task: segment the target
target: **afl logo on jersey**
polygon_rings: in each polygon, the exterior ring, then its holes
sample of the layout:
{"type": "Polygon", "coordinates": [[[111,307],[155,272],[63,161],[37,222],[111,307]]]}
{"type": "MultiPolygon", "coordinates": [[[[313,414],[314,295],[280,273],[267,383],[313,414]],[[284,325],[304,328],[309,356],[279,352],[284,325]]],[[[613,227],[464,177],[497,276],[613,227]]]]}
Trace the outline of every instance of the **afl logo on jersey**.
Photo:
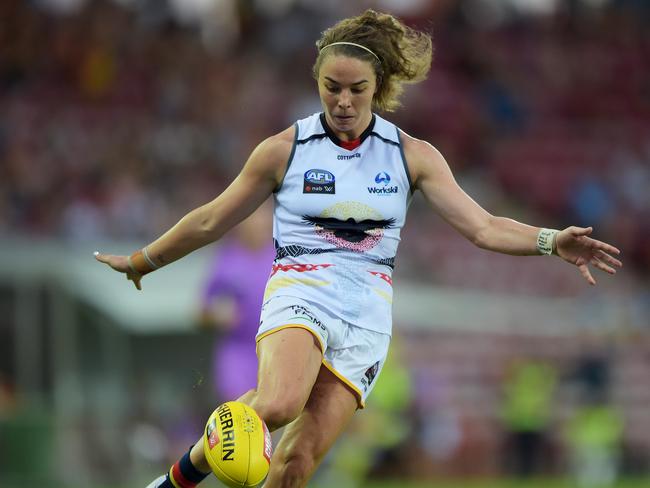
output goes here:
{"type": "Polygon", "coordinates": [[[303,193],[324,194],[335,194],[335,177],[331,172],[320,169],[311,169],[305,172],[304,177],[303,193]]]}

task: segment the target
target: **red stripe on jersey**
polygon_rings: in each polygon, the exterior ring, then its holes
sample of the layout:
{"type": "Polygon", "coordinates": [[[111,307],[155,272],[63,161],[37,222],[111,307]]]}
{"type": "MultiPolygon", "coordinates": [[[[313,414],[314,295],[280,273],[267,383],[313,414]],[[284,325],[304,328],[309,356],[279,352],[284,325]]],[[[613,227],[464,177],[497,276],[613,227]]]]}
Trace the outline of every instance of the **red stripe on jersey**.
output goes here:
{"type": "Polygon", "coordinates": [[[387,283],[392,286],[392,278],[387,274],[379,272],[373,271],[367,271],[371,274],[378,277],[387,283]]]}
{"type": "Polygon", "coordinates": [[[277,264],[272,266],[271,276],[273,276],[279,271],[285,272],[290,271],[302,272],[317,271],[334,265],[332,264],[291,264],[285,265],[281,264],[277,264]]]}

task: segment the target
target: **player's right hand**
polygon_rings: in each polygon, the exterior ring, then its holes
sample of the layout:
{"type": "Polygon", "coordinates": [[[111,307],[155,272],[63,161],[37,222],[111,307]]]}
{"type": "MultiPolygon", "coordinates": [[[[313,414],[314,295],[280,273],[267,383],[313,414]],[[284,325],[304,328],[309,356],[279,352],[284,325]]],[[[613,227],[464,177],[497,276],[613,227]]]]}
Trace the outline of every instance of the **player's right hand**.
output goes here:
{"type": "Polygon", "coordinates": [[[128,260],[128,256],[104,254],[97,252],[93,253],[96,260],[109,266],[114,270],[125,274],[127,279],[133,282],[135,286],[138,290],[142,290],[141,283],[142,275],[133,271],[129,265],[128,260]]]}

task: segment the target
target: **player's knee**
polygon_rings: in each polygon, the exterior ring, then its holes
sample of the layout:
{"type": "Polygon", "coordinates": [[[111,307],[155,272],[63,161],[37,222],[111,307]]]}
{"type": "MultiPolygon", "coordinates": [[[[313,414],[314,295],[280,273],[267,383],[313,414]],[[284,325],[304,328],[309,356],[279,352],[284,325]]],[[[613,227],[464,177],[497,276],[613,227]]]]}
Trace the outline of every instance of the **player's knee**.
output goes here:
{"type": "Polygon", "coordinates": [[[294,420],[300,413],[303,407],[302,403],[287,396],[287,397],[269,400],[258,397],[251,405],[257,412],[271,430],[280,428],[294,420]]]}
{"type": "Polygon", "coordinates": [[[271,470],[274,471],[273,478],[282,481],[281,486],[301,487],[305,485],[316,465],[315,459],[306,452],[295,452],[285,456],[283,456],[271,465],[271,470]]]}

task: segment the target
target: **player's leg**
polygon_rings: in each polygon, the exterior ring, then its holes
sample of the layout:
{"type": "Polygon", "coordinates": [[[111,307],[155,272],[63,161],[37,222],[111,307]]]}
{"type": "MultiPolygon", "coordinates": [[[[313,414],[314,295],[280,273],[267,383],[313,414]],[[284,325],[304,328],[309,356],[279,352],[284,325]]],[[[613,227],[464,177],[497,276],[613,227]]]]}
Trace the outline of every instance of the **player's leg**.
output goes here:
{"type": "MultiPolygon", "coordinates": [[[[302,328],[283,328],[261,339],[258,344],[259,368],[257,389],[247,392],[239,399],[253,408],[266,423],[270,430],[276,429],[295,419],[301,411],[308,399],[322,363],[322,354],[319,342],[312,333],[302,328]]],[[[170,478],[167,484],[153,485],[162,488],[183,488],[196,486],[211,470],[204,456],[202,438],[200,438],[189,452],[171,468],[170,472],[177,474],[181,481],[175,485],[170,478]]],[[[236,374],[236,364],[233,364],[233,374],[236,374]]]]}
{"type": "MultiPolygon", "coordinates": [[[[322,354],[319,342],[312,333],[302,328],[284,328],[261,339],[258,344],[259,368],[257,389],[248,392],[238,399],[252,407],[265,422],[271,432],[292,421],[299,415],[308,399],[322,363],[322,354]]],[[[200,440],[191,451],[191,462],[202,471],[209,473],[210,469],[205,458],[200,440]]]]}
{"type": "Polygon", "coordinates": [[[322,459],[348,423],[359,405],[364,403],[366,398],[373,389],[385,361],[390,342],[389,335],[345,324],[336,334],[336,328],[330,330],[330,338],[323,363],[304,410],[296,420],[288,425],[272,459],[270,470],[265,488],[301,487],[305,486],[322,459]]]}
{"type": "Polygon", "coordinates": [[[296,419],[309,399],[312,388],[318,377],[323,357],[320,342],[313,333],[302,328],[286,328],[261,338],[258,344],[259,367],[257,388],[249,398],[241,398],[258,413],[265,421],[269,430],[273,431],[296,419]]]}
{"type": "Polygon", "coordinates": [[[273,455],[269,474],[263,488],[284,488],[304,487],[327,452],[351,419],[358,406],[358,396],[326,367],[322,366],[305,407],[297,418],[286,427],[284,434],[273,455]]]}

